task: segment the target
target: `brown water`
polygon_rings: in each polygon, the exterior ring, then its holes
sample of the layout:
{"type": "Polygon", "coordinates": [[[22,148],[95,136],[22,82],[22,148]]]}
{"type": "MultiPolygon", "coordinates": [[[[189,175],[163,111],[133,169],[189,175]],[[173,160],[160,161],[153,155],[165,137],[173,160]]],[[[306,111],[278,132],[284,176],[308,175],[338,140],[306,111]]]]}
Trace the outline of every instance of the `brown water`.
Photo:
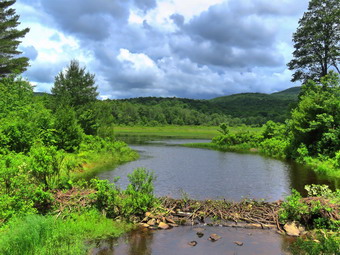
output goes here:
{"type": "Polygon", "coordinates": [[[102,255],[195,255],[271,255],[290,254],[287,250],[289,245],[294,239],[281,236],[272,231],[267,230],[240,229],[221,227],[194,226],[192,227],[180,227],[167,230],[157,230],[139,229],[132,232],[121,238],[100,243],[99,248],[95,248],[91,254],[102,255]],[[207,239],[212,233],[217,234],[222,237],[219,241],[212,242],[207,239]],[[193,247],[187,244],[192,241],[197,241],[197,245],[193,247]],[[203,232],[204,236],[200,238],[195,234],[199,231],[203,232]],[[238,246],[235,241],[244,243],[242,246],[238,246]]]}

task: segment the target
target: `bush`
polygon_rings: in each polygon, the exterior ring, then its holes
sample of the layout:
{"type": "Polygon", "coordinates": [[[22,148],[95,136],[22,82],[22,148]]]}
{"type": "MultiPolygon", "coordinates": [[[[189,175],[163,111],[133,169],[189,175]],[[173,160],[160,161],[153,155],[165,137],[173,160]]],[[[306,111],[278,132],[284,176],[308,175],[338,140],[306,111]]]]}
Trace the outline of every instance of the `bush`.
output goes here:
{"type": "Polygon", "coordinates": [[[143,168],[136,168],[134,172],[128,175],[128,180],[129,178],[130,183],[127,187],[124,193],[125,197],[123,201],[124,206],[123,207],[124,215],[143,215],[149,209],[154,206],[156,199],[153,194],[154,188],[153,182],[155,179],[154,172],[149,172],[143,168]]]}
{"type": "Polygon", "coordinates": [[[288,196],[285,202],[282,203],[281,209],[279,213],[280,220],[284,223],[288,221],[297,221],[310,228],[338,229],[340,223],[337,219],[337,214],[336,209],[339,202],[339,195],[340,191],[333,192],[325,185],[306,185],[305,188],[308,192],[308,198],[302,198],[301,196],[296,190],[292,189],[292,195],[288,196]]]}

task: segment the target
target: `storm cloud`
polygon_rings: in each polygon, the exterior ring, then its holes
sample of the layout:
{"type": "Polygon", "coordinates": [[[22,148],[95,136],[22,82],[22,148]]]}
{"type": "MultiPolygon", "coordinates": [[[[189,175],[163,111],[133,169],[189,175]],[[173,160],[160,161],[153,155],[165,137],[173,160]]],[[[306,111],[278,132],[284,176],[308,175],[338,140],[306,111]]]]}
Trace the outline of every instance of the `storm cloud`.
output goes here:
{"type": "Polygon", "coordinates": [[[298,20],[307,8],[308,0],[297,1],[291,0],[276,1],[264,0],[199,0],[196,4],[205,4],[201,11],[193,12],[200,6],[185,4],[179,0],[114,0],[110,1],[104,0],[18,0],[16,6],[21,18],[23,27],[27,26],[31,27],[31,33],[23,41],[22,50],[31,60],[31,67],[26,73],[27,78],[37,85],[36,90],[49,90],[53,83],[53,77],[73,59],[78,59],[90,72],[95,73],[99,92],[104,97],[117,98],[147,96],[170,96],[200,98],[207,98],[241,92],[273,92],[297,85],[290,83],[291,72],[286,69],[286,64],[290,59],[292,50],[291,35],[296,29],[298,20]]]}

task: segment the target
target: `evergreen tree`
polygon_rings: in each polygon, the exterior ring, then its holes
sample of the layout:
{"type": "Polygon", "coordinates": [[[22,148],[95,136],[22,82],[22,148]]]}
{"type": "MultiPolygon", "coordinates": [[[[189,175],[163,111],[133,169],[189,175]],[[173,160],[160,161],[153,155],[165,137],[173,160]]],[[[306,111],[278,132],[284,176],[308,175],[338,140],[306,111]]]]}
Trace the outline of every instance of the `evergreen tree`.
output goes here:
{"type": "Polygon", "coordinates": [[[17,48],[21,41],[18,39],[24,37],[29,30],[28,28],[21,30],[15,29],[20,23],[18,20],[20,15],[16,15],[14,9],[9,7],[15,3],[15,0],[1,0],[0,3],[0,78],[5,77],[11,74],[17,74],[21,73],[25,71],[28,65],[28,58],[24,57],[20,57],[14,58],[23,52],[18,51],[17,48]]]}
{"type": "Polygon", "coordinates": [[[293,35],[293,39],[295,50],[293,53],[293,58],[288,64],[289,70],[295,70],[295,73],[293,74],[292,81],[300,80],[305,82],[309,79],[320,81],[320,78],[328,74],[331,69],[339,73],[340,73],[339,67],[340,59],[340,0],[311,0],[309,4],[308,10],[299,21],[299,26],[297,30],[293,35]]]}
{"type": "Polygon", "coordinates": [[[79,107],[95,101],[98,95],[97,88],[94,84],[95,84],[94,75],[87,72],[85,67],[80,67],[78,60],[72,60],[70,64],[64,72],[62,71],[55,77],[55,81],[54,86],[52,89],[52,93],[55,97],[57,104],[67,104],[73,107],[79,107]]]}

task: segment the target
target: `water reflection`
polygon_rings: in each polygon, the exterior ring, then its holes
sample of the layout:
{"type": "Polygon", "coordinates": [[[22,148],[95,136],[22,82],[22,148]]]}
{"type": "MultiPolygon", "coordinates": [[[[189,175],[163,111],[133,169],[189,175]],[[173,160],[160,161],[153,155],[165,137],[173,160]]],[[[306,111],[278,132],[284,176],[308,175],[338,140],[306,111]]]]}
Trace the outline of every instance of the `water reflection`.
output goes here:
{"type": "Polygon", "coordinates": [[[245,154],[224,152],[202,149],[181,147],[177,144],[197,141],[195,140],[178,140],[173,139],[169,140],[154,141],[146,144],[130,146],[139,152],[141,156],[139,160],[125,164],[112,171],[100,173],[98,178],[112,180],[117,176],[121,177],[119,184],[123,188],[128,184],[127,174],[132,172],[136,167],[143,167],[155,171],[157,178],[155,182],[155,192],[157,196],[169,196],[177,198],[183,197],[183,192],[190,197],[196,199],[215,199],[224,198],[237,201],[246,198],[264,199],[268,201],[274,201],[282,198],[291,192],[291,188],[294,188],[301,192],[304,192],[304,186],[311,183],[334,185],[328,181],[319,177],[313,172],[299,165],[268,158],[255,154],[245,154]]]}
{"type": "Polygon", "coordinates": [[[138,229],[117,240],[111,240],[103,242],[97,248],[92,251],[93,255],[147,255],[171,255],[175,254],[192,255],[221,254],[231,255],[240,254],[244,255],[255,254],[268,255],[289,254],[288,249],[289,245],[294,239],[281,236],[272,231],[268,230],[238,229],[221,227],[194,226],[192,227],[184,227],[174,228],[170,230],[159,230],[155,231],[144,229],[138,229]],[[217,234],[222,237],[219,241],[212,242],[207,239],[212,233],[217,234]],[[187,244],[192,241],[197,241],[197,246],[193,247],[187,244]],[[204,236],[200,238],[196,234],[198,231],[203,232],[204,236]],[[234,242],[243,242],[243,246],[237,246],[234,242]]]}

